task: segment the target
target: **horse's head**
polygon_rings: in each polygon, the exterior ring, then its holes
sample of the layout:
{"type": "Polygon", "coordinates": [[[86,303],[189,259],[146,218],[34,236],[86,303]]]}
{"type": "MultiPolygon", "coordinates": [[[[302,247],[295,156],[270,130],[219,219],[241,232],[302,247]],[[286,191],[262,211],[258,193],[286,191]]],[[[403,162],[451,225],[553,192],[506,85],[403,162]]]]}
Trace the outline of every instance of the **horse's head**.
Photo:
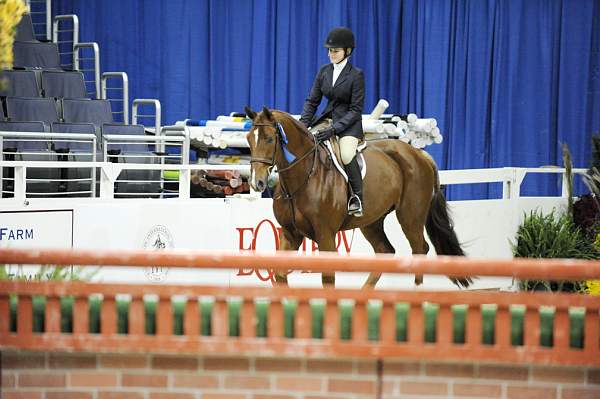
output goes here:
{"type": "Polygon", "coordinates": [[[263,111],[256,113],[246,106],[245,110],[248,117],[252,119],[253,125],[247,136],[248,141],[251,153],[251,176],[250,185],[254,191],[262,192],[266,189],[268,177],[275,163],[275,155],[277,150],[278,140],[278,134],[276,122],[269,108],[263,107],[263,111]]]}

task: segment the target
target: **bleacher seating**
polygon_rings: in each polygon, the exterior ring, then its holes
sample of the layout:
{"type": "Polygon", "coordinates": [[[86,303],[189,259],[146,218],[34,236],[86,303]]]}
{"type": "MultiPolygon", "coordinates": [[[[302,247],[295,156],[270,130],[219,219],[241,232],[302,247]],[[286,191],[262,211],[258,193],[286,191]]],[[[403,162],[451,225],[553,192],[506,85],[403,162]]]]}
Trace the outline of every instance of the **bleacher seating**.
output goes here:
{"type": "MultiPolygon", "coordinates": [[[[58,155],[59,160],[64,161],[92,161],[92,151],[96,151],[96,149],[92,149],[89,142],[85,142],[64,140],[53,140],[52,144],[52,148],[58,155]]],[[[91,189],[92,170],[89,168],[66,168],[61,170],[61,175],[63,179],[68,179],[66,191],[71,192],[81,192],[73,196],[88,196],[91,189]]],[[[75,133],[96,134],[96,129],[94,125],[90,123],[53,123],[50,130],[55,133],[75,133]]],[[[97,160],[101,160],[101,152],[97,152],[97,160]]]]}
{"type": "MultiPolygon", "coordinates": [[[[34,139],[3,139],[3,160],[31,161],[57,161],[57,156],[51,149],[50,142],[46,140],[34,139]]],[[[26,190],[28,196],[42,196],[46,194],[59,191],[60,169],[50,168],[30,168],[27,173],[27,185],[26,190]]],[[[5,121],[0,123],[0,131],[15,132],[48,132],[48,126],[41,122],[23,122],[5,121]]],[[[3,191],[13,192],[14,182],[9,179],[14,178],[14,170],[11,168],[3,168],[3,177],[8,180],[3,181],[3,191]]]]}
{"type": "Polygon", "coordinates": [[[52,123],[59,122],[59,116],[56,101],[50,98],[15,97],[14,97],[7,97],[6,102],[7,118],[11,121],[30,121],[43,122],[49,126],[52,123]]]}
{"type": "Polygon", "coordinates": [[[30,14],[24,14],[21,20],[16,28],[16,34],[15,41],[36,41],[32,19],[30,14]]]}
{"type": "Polygon", "coordinates": [[[0,97],[5,97],[9,96],[14,97],[39,97],[40,93],[35,73],[36,72],[23,70],[6,70],[1,73],[8,81],[8,87],[4,90],[0,90],[0,97]]]}
{"type": "Polygon", "coordinates": [[[77,123],[92,123],[98,126],[100,126],[105,123],[113,123],[110,102],[106,100],[76,99],[63,99],[63,116],[64,122],[77,123]]]}
{"type": "Polygon", "coordinates": [[[13,68],[31,68],[52,69],[61,70],[60,60],[58,48],[55,43],[20,41],[15,41],[13,48],[14,55],[13,68]]]}
{"type": "MultiPolygon", "coordinates": [[[[118,180],[123,180],[123,182],[116,182],[115,187],[115,193],[160,193],[161,190],[159,181],[162,173],[158,170],[125,170],[119,175],[118,180]]],[[[145,143],[132,143],[130,140],[123,143],[113,143],[106,149],[108,161],[119,163],[131,163],[154,164],[158,163],[158,159],[154,157],[152,151],[153,145],[151,146],[145,143]]],[[[102,136],[109,135],[134,135],[145,136],[145,131],[143,125],[127,125],[106,123],[102,125],[102,136]]]]}
{"type": "MultiPolygon", "coordinates": [[[[13,70],[3,71],[9,82],[8,88],[0,92],[0,131],[16,132],[61,133],[80,133],[96,135],[97,149],[91,150],[88,137],[81,140],[19,139],[9,136],[3,139],[3,160],[17,160],[90,161],[95,150],[97,162],[104,160],[103,135],[145,135],[144,125],[125,125],[113,123],[111,104],[108,100],[89,99],[84,76],[80,71],[65,71],[61,68],[59,50],[56,44],[36,40],[30,15],[25,15],[17,27],[17,33],[13,48],[14,55],[13,70]]],[[[41,195],[69,191],[90,191],[91,168],[36,168],[27,170],[27,196],[37,193],[41,195]],[[67,183],[56,181],[48,181],[48,179],[74,179],[67,183]]],[[[120,142],[116,139],[108,150],[110,162],[155,164],[161,162],[154,150],[156,145],[143,142],[120,142]]],[[[115,186],[116,193],[153,193],[161,193],[161,171],[137,170],[124,170],[115,186]]],[[[11,168],[4,168],[4,178],[14,172],[11,168]]],[[[13,183],[4,181],[3,188],[13,183]]]]}
{"type": "MultiPolygon", "coordinates": [[[[51,124],[51,131],[57,133],[73,133],[96,134],[96,130],[94,124],[90,123],[70,123],[56,122],[51,124]]],[[[66,149],[71,154],[75,154],[79,152],[84,152],[88,153],[90,150],[89,145],[85,143],[62,141],[55,140],[53,143],[53,147],[54,151],[65,152],[66,149]]]]}
{"type": "Polygon", "coordinates": [[[45,97],[76,99],[86,98],[87,96],[86,88],[83,73],[76,71],[43,71],[41,74],[41,83],[43,91],[45,97]]]}
{"type": "MultiPolygon", "coordinates": [[[[19,132],[49,132],[49,126],[41,122],[6,121],[0,121],[0,131],[19,132]]],[[[29,141],[23,140],[11,142],[5,139],[4,144],[4,152],[9,148],[13,148],[14,150],[29,151],[50,151],[50,146],[49,142],[43,143],[39,141],[29,141]]]]}

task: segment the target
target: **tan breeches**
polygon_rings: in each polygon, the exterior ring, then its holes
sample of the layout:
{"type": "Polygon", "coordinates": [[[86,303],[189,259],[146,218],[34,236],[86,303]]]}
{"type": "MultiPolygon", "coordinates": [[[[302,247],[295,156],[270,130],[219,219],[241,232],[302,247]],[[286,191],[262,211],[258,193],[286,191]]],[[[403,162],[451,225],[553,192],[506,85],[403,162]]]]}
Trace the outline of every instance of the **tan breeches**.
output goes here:
{"type": "Polygon", "coordinates": [[[351,136],[345,136],[339,139],[340,153],[341,159],[344,165],[346,165],[350,163],[356,154],[357,147],[359,142],[358,138],[351,136]]]}
{"type": "MultiPolygon", "coordinates": [[[[346,136],[339,138],[340,155],[343,164],[346,165],[350,163],[356,154],[356,151],[359,143],[359,139],[355,137],[351,136],[346,136]]],[[[332,122],[331,119],[326,119],[312,128],[313,131],[319,130],[331,126],[332,122]]]]}

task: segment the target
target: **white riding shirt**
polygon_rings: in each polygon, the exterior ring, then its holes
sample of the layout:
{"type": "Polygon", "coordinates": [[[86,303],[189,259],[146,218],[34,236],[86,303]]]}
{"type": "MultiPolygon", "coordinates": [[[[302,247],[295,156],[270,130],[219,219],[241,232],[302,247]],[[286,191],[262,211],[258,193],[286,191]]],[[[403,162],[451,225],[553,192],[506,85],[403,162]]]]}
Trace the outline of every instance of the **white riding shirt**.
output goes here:
{"type": "Polygon", "coordinates": [[[348,58],[347,58],[338,64],[333,64],[333,75],[332,86],[334,86],[336,81],[344,68],[348,62],[348,58]]]}

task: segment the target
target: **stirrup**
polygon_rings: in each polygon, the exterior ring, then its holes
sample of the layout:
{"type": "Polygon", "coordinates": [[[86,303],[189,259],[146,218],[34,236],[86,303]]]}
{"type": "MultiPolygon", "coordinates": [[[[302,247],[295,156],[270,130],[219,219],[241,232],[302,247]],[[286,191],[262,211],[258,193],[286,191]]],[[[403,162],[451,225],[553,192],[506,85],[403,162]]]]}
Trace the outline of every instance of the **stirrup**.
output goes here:
{"type": "Polygon", "coordinates": [[[350,198],[348,202],[348,214],[357,217],[361,217],[363,214],[362,203],[360,199],[360,197],[355,194],[353,194],[350,198]]]}

